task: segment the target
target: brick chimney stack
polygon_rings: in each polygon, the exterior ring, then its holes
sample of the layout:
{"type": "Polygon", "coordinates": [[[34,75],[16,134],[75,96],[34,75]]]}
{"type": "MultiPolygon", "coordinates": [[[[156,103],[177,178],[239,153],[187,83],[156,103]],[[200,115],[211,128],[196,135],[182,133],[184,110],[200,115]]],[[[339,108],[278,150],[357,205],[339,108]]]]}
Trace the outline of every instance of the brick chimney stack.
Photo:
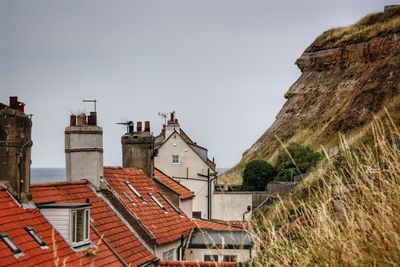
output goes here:
{"type": "Polygon", "coordinates": [[[124,134],[121,138],[122,150],[122,157],[123,167],[128,168],[136,168],[143,169],[150,178],[154,177],[153,176],[154,166],[154,160],[153,156],[154,150],[154,138],[150,130],[150,121],[145,121],[144,131],[142,131],[142,122],[137,122],[137,130],[133,132],[124,134]]]}
{"type": "Polygon", "coordinates": [[[24,113],[24,103],[18,101],[17,96],[11,96],[9,106],[4,105],[0,103],[0,163],[0,180],[4,182],[8,188],[8,190],[20,203],[28,203],[31,199],[30,187],[31,179],[31,149],[32,145],[31,134],[32,122],[29,116],[24,113]]]}

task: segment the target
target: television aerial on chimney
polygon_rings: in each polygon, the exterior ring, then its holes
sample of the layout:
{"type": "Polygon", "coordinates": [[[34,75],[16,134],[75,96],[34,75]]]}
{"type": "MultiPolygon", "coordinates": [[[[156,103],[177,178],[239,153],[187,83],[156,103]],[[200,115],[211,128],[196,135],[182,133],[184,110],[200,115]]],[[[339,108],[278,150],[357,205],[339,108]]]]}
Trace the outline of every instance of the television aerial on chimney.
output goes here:
{"type": "Polygon", "coordinates": [[[123,125],[126,126],[127,132],[128,133],[130,133],[134,131],[134,125],[133,121],[128,121],[124,122],[120,122],[116,123],[119,125],[123,125]]]}
{"type": "Polygon", "coordinates": [[[95,99],[84,99],[83,102],[95,103],[94,104],[94,112],[97,112],[97,108],[96,110],[97,106],[97,102],[99,102],[95,99]]]}
{"type": "Polygon", "coordinates": [[[158,112],[158,116],[162,117],[164,120],[164,124],[167,124],[167,119],[169,114],[175,114],[175,111],[170,111],[172,112],[168,112],[162,113],[164,112],[158,112]]]}

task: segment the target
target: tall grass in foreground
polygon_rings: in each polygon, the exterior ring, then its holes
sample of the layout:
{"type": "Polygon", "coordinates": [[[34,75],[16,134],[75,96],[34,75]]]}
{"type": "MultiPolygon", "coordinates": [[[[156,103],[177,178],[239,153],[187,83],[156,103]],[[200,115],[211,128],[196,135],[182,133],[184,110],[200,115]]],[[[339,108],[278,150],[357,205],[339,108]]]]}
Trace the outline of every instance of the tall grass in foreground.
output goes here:
{"type": "Polygon", "coordinates": [[[253,266],[400,266],[400,150],[396,147],[394,138],[400,137],[399,130],[389,118],[383,122],[377,118],[373,121],[371,129],[373,138],[373,144],[350,148],[342,137],[340,153],[332,157],[326,155],[326,159],[317,171],[313,172],[291,195],[257,216],[254,223],[254,239],[259,249],[259,253],[253,260],[253,266]]]}

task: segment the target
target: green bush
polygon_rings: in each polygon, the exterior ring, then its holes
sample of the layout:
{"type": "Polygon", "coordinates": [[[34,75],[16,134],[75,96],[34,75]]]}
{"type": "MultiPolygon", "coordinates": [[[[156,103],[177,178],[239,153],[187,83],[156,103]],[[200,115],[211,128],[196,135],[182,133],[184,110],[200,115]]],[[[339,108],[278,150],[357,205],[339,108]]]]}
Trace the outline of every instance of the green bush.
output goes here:
{"type": "Polygon", "coordinates": [[[246,191],[264,191],[266,186],[269,182],[273,180],[276,175],[276,171],[274,167],[266,161],[260,160],[254,160],[247,163],[247,164],[243,172],[243,180],[242,189],[246,191]]]}
{"type": "Polygon", "coordinates": [[[322,155],[318,152],[314,152],[311,148],[307,146],[303,146],[296,143],[292,143],[287,146],[286,150],[281,149],[277,156],[275,166],[277,173],[276,180],[285,181],[290,181],[292,178],[294,176],[306,173],[313,167],[322,159],[322,155]]]}

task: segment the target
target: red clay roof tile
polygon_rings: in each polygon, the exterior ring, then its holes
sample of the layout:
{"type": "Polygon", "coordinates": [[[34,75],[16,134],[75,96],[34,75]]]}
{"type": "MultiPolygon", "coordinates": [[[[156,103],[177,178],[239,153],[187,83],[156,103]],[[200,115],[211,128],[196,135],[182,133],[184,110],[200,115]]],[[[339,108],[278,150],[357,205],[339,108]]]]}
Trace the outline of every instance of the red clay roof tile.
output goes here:
{"type": "Polygon", "coordinates": [[[164,244],[179,240],[181,236],[188,236],[190,232],[195,226],[193,222],[181,211],[179,215],[159,194],[160,190],[148,176],[141,170],[133,168],[111,167],[104,167],[104,178],[112,188],[119,196],[128,208],[143,224],[155,237],[157,244],[164,244]],[[129,181],[142,196],[144,201],[138,198],[126,185],[125,181],[129,181]],[[162,204],[166,208],[166,212],[158,206],[150,197],[148,193],[152,193],[162,204]],[[134,203],[134,204],[128,199],[127,194],[134,203]]]}
{"type": "Polygon", "coordinates": [[[61,266],[65,260],[68,266],[89,266],[93,260],[97,266],[105,266],[103,260],[106,258],[109,266],[121,266],[121,263],[109,249],[102,243],[98,243],[99,238],[95,233],[91,232],[91,239],[98,245],[98,254],[94,257],[84,256],[83,253],[75,253],[55,229],[53,238],[53,227],[40,212],[37,208],[29,209],[25,209],[19,206],[10,196],[3,187],[0,187],[0,231],[8,235],[15,245],[17,245],[24,255],[16,258],[14,254],[2,240],[0,240],[0,266],[19,266],[23,267],[30,266],[53,266],[57,260],[61,266]],[[49,249],[42,249],[38,243],[23,228],[30,225],[46,244],[49,249]]]}
{"type": "Polygon", "coordinates": [[[184,200],[189,199],[194,197],[194,193],[190,191],[190,190],[167,175],[161,171],[155,168],[154,173],[155,178],[162,182],[164,184],[171,188],[173,191],[177,192],[182,200],[184,200]]]}
{"type": "Polygon", "coordinates": [[[226,262],[206,262],[188,261],[159,261],[158,264],[159,267],[232,267],[239,266],[238,263],[226,262]]]}
{"type": "MultiPolygon", "coordinates": [[[[36,184],[32,185],[31,190],[33,198],[36,203],[56,202],[71,203],[84,203],[88,198],[91,204],[91,228],[96,230],[102,235],[104,240],[129,264],[133,266],[138,266],[156,259],[138,239],[110,207],[103,198],[95,194],[86,181],[80,181],[78,182],[61,182],[42,184],[36,184]]],[[[96,257],[100,257],[98,262],[107,265],[112,265],[113,261],[109,252],[100,250],[96,257]]],[[[120,262],[116,265],[121,266],[120,262]]]]}
{"type": "Polygon", "coordinates": [[[236,227],[232,225],[220,223],[219,222],[202,219],[195,219],[195,218],[191,220],[196,224],[198,228],[203,229],[208,229],[220,231],[243,231],[243,229],[236,227]]]}

